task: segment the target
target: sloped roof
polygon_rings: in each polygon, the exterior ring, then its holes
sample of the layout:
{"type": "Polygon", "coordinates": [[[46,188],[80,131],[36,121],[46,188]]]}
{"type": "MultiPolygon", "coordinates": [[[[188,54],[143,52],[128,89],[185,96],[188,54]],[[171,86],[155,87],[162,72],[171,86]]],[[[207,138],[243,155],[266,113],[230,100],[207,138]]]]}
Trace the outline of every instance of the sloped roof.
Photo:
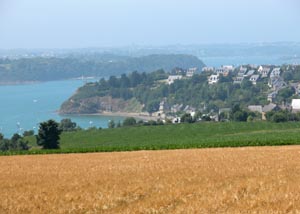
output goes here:
{"type": "Polygon", "coordinates": [[[253,75],[250,77],[250,81],[257,81],[259,79],[259,75],[253,75]]]}
{"type": "Polygon", "coordinates": [[[263,112],[267,112],[271,111],[276,108],[277,105],[273,103],[271,103],[263,107],[263,112]]]}
{"type": "Polygon", "coordinates": [[[248,107],[248,108],[250,111],[262,113],[263,107],[260,105],[251,105],[249,106],[248,107]]]}
{"type": "Polygon", "coordinates": [[[250,76],[254,74],[255,72],[255,70],[249,70],[247,74],[247,76],[250,76]]]}

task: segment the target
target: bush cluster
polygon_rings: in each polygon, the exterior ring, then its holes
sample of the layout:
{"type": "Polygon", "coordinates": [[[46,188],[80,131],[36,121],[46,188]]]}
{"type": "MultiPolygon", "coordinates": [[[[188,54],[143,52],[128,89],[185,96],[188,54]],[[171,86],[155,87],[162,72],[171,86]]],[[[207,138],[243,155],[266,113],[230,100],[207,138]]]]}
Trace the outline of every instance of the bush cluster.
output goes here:
{"type": "Polygon", "coordinates": [[[19,134],[14,134],[11,139],[6,139],[1,133],[0,136],[0,151],[4,152],[9,151],[14,151],[29,150],[28,142],[23,139],[19,134]]]}

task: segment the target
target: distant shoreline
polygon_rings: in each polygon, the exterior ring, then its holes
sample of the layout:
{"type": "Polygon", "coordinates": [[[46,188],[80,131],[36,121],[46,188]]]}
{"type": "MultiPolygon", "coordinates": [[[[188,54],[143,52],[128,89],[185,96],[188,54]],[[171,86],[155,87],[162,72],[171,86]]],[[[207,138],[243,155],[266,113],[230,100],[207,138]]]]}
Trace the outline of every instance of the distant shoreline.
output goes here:
{"type": "Polygon", "coordinates": [[[157,120],[161,117],[153,116],[151,116],[147,113],[143,112],[139,113],[120,112],[100,112],[102,113],[98,113],[94,115],[111,116],[115,116],[128,117],[132,117],[144,120],[157,120]]]}
{"type": "MultiPolygon", "coordinates": [[[[68,78],[66,79],[49,80],[41,81],[13,81],[1,82],[0,80],[0,86],[7,86],[12,85],[10,86],[19,85],[28,85],[33,84],[46,83],[51,82],[68,81],[82,81],[81,79],[75,78],[68,78]]],[[[97,80],[97,78],[93,78],[95,79],[86,79],[89,80],[97,80]]]]}
{"type": "Polygon", "coordinates": [[[41,81],[13,81],[9,82],[0,82],[0,86],[6,86],[13,85],[11,86],[16,85],[27,85],[41,83],[41,81]]]}
{"type": "Polygon", "coordinates": [[[109,112],[105,111],[100,113],[84,114],[62,114],[58,112],[58,114],[63,115],[83,116],[104,116],[127,117],[133,117],[137,119],[140,119],[148,121],[153,120],[157,120],[161,118],[156,116],[151,116],[147,113],[143,112],[139,113],[121,112],[109,112]]]}

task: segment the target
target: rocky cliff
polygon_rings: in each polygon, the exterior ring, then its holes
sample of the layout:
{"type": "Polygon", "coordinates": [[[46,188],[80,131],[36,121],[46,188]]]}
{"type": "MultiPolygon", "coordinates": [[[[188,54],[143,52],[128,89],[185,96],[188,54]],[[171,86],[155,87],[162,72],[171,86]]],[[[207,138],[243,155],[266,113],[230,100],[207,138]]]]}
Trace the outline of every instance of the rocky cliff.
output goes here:
{"type": "Polygon", "coordinates": [[[104,111],[113,112],[131,112],[138,113],[142,112],[142,108],[143,108],[142,104],[139,102],[134,98],[130,99],[131,100],[126,100],[119,98],[113,98],[109,96],[102,97],[96,96],[95,97],[85,98],[86,99],[75,100],[71,98],[63,103],[61,106],[60,111],[61,114],[91,114],[100,113],[104,111]]]}

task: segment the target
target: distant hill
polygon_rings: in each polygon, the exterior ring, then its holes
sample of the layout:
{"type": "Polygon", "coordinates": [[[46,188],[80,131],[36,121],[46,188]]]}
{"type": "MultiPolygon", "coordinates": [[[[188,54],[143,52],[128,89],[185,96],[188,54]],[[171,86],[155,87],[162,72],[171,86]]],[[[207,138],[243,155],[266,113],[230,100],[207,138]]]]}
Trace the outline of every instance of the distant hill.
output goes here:
{"type": "Polygon", "coordinates": [[[186,68],[193,67],[198,67],[200,71],[204,64],[204,63],[196,57],[191,55],[182,55],[184,54],[153,55],[138,57],[119,56],[115,55],[95,54],[96,55],[85,57],[87,56],[70,56],[63,58],[53,57],[49,58],[43,57],[12,59],[0,59],[0,83],[30,81],[44,81],[59,80],[79,77],[82,76],[107,77],[114,75],[118,76],[124,73],[129,73],[133,71],[146,72],[150,72],[154,70],[163,69],[168,71],[176,67],[186,68]]]}

